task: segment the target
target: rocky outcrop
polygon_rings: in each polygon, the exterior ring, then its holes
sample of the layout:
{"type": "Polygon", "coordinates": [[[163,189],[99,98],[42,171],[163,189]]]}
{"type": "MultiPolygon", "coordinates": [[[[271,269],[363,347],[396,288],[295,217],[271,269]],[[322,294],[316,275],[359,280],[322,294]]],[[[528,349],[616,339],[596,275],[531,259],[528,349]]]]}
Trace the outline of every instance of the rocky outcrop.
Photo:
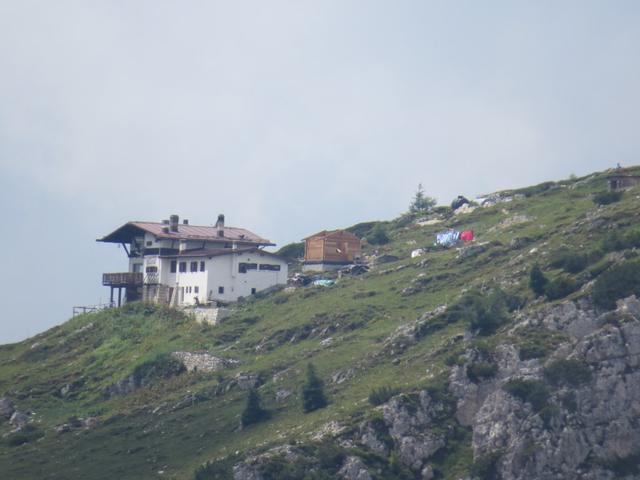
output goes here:
{"type": "Polygon", "coordinates": [[[363,461],[359,457],[355,456],[350,456],[346,458],[346,459],[342,467],[338,473],[340,476],[346,480],[372,480],[372,477],[363,461]]]}
{"type": "Polygon", "coordinates": [[[10,419],[15,410],[13,403],[10,398],[6,397],[2,397],[0,400],[0,416],[1,416],[7,419],[10,419]]]}
{"type": "Polygon", "coordinates": [[[188,372],[216,372],[228,368],[233,368],[241,363],[237,360],[221,358],[208,353],[199,353],[180,351],[172,352],[171,356],[182,363],[188,372]]]}
{"type": "Polygon", "coordinates": [[[9,420],[10,425],[17,429],[22,429],[27,425],[29,421],[29,417],[27,414],[20,412],[16,410],[12,414],[9,420]]]}
{"type": "Polygon", "coordinates": [[[426,312],[417,319],[411,322],[402,325],[395,330],[385,341],[381,353],[387,355],[393,356],[402,352],[410,346],[418,342],[429,330],[429,326],[434,319],[446,311],[446,306],[441,306],[433,310],[426,312]]]}
{"type": "MultiPolygon", "coordinates": [[[[637,457],[640,452],[640,346],[640,303],[634,296],[619,302],[616,312],[599,315],[585,303],[565,302],[520,319],[514,331],[534,326],[564,333],[568,340],[559,345],[545,361],[518,359],[514,345],[502,345],[494,354],[498,367],[495,377],[477,384],[465,377],[464,370],[468,365],[454,368],[451,377],[450,390],[458,399],[458,419],[473,428],[473,449],[476,460],[500,452],[496,465],[504,480],[522,480],[534,478],[555,479],[606,479],[621,478],[615,467],[637,457]],[[533,380],[544,386],[535,402],[508,393],[505,384],[515,378],[533,380]],[[549,377],[550,368],[561,359],[567,367],[578,365],[584,373],[579,376],[570,370],[560,371],[560,380],[549,377]]],[[[467,352],[468,363],[474,361],[473,352],[467,352]]]]}

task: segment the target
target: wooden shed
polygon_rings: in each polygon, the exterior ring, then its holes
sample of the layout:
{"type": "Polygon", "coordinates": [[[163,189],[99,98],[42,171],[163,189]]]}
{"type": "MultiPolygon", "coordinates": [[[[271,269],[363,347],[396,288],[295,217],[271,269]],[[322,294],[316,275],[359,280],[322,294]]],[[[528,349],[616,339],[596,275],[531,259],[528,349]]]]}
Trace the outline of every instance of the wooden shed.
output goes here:
{"type": "Polygon", "coordinates": [[[360,259],[361,251],[361,242],[359,237],[345,230],[336,230],[332,231],[323,231],[306,238],[305,243],[304,270],[317,270],[321,271],[335,268],[354,263],[360,259]]]}

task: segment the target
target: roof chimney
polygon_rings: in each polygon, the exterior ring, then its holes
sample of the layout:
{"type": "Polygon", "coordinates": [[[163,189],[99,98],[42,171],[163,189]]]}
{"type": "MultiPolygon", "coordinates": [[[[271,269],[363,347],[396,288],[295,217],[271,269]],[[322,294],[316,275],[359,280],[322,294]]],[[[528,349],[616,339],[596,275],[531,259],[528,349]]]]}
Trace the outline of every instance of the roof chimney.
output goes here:
{"type": "Polygon", "coordinates": [[[174,214],[170,216],[170,231],[173,232],[178,232],[179,216],[175,214],[174,214]]]}
{"type": "Polygon", "coordinates": [[[189,225],[189,220],[187,219],[183,219],[183,224],[185,225],[189,225]]]}
{"type": "Polygon", "coordinates": [[[218,237],[224,237],[224,226],[225,218],[223,214],[219,214],[215,226],[217,229],[217,233],[218,237]]]}

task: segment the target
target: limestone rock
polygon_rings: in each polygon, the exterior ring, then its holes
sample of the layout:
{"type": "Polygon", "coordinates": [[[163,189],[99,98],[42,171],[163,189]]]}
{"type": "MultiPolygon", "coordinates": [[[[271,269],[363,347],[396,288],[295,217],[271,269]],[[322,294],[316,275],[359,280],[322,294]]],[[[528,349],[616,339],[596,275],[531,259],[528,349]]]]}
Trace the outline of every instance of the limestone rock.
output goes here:
{"type": "Polygon", "coordinates": [[[29,420],[29,416],[19,411],[15,410],[11,416],[9,422],[13,427],[20,429],[26,426],[29,420]]]}
{"type": "Polygon", "coordinates": [[[338,473],[340,476],[346,480],[372,480],[372,476],[370,474],[363,461],[359,457],[355,456],[350,456],[346,458],[342,467],[338,473]]]}
{"type": "Polygon", "coordinates": [[[1,399],[0,397],[0,415],[8,419],[11,418],[11,417],[15,410],[13,403],[10,398],[6,397],[2,397],[1,399]]]}
{"type": "Polygon", "coordinates": [[[184,365],[188,372],[196,371],[201,372],[216,372],[228,368],[236,367],[240,362],[237,360],[221,358],[208,353],[199,353],[179,351],[171,354],[172,357],[179,361],[184,365]]]}

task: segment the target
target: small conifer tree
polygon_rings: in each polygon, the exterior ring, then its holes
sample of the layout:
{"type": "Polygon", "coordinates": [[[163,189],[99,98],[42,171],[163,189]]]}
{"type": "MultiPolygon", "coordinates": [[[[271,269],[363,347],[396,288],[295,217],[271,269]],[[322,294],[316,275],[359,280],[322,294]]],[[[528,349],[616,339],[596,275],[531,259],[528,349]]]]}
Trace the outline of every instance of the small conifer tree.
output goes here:
{"type": "Polygon", "coordinates": [[[269,418],[269,412],[262,408],[260,396],[256,389],[251,389],[248,394],[246,406],[241,416],[241,422],[243,427],[254,424],[269,418]]]}
{"type": "Polygon", "coordinates": [[[325,396],[323,383],[316,373],[314,365],[309,362],[307,372],[307,381],[302,390],[303,408],[304,412],[308,413],[326,406],[328,402],[325,396]]]}
{"type": "Polygon", "coordinates": [[[545,290],[548,282],[548,280],[540,269],[539,265],[535,264],[532,268],[530,272],[530,278],[529,285],[531,289],[537,296],[541,296],[545,294],[545,290]]]}
{"type": "Polygon", "coordinates": [[[436,200],[433,198],[425,195],[423,188],[421,183],[419,183],[413,199],[409,207],[409,213],[414,214],[424,212],[429,210],[436,205],[436,200]]]}

